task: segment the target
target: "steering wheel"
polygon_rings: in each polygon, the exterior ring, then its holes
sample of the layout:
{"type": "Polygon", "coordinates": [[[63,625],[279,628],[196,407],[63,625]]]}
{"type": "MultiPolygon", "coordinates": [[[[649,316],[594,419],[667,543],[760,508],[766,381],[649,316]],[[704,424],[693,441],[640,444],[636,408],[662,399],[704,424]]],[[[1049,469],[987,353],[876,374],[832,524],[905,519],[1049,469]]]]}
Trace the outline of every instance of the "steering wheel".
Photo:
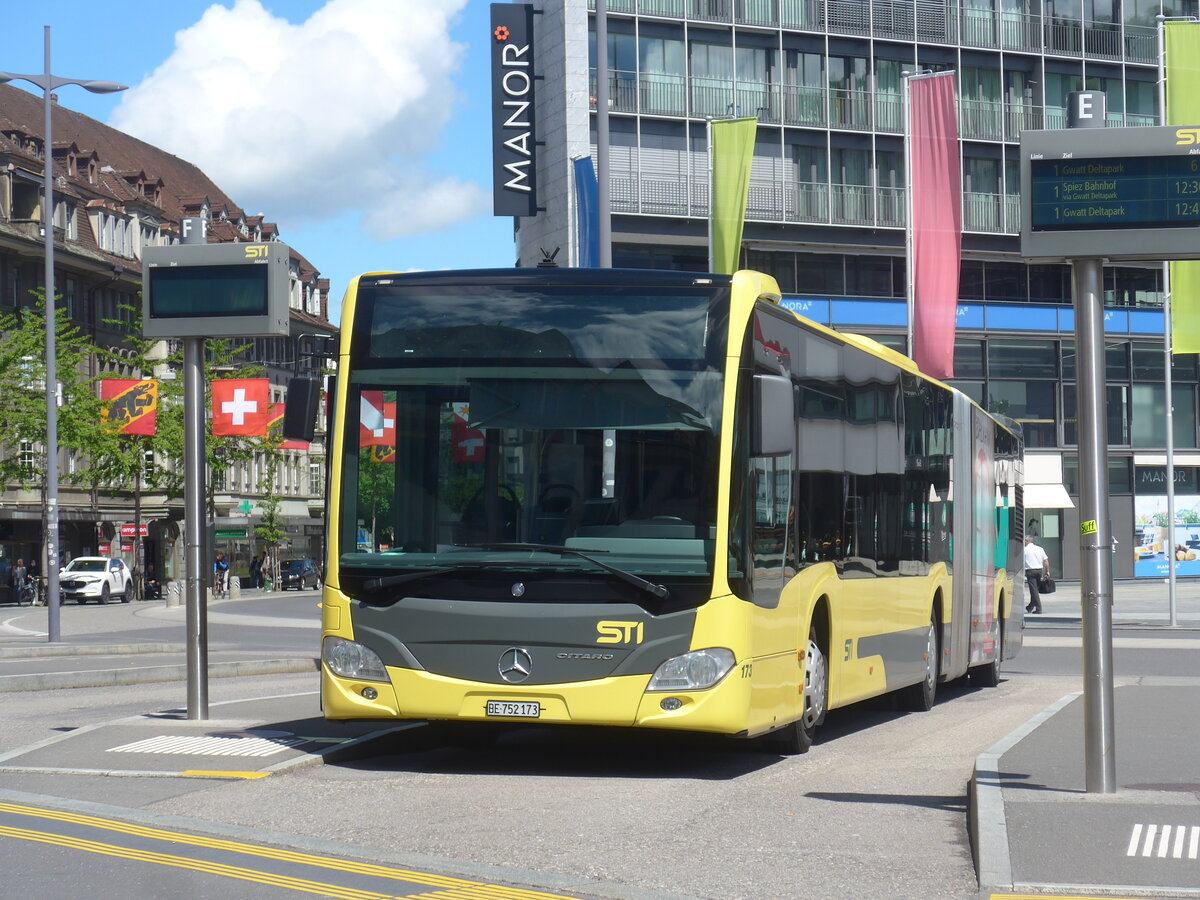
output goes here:
{"type": "Polygon", "coordinates": [[[560,491],[568,494],[571,504],[574,504],[581,496],[580,492],[572,485],[565,483],[552,483],[545,486],[539,494],[537,504],[540,508],[554,491],[560,491]]]}

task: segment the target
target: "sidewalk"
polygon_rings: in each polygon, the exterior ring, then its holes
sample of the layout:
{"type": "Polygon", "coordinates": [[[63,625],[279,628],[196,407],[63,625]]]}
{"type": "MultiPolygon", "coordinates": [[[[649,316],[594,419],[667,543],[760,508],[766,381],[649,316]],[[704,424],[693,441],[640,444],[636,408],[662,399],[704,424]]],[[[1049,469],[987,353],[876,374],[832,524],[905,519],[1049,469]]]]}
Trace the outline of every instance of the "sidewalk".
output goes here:
{"type": "MultiPolygon", "coordinates": [[[[1113,589],[1113,625],[1170,625],[1170,608],[1168,586],[1164,579],[1144,579],[1135,581],[1117,581],[1113,589]]],[[[1055,593],[1042,596],[1042,615],[1026,615],[1026,627],[1042,624],[1064,624],[1080,622],[1082,614],[1080,582],[1059,582],[1055,593]]],[[[1185,627],[1200,627],[1200,581],[1177,579],[1175,603],[1177,625],[1185,627]]]]}
{"type": "MultiPolygon", "coordinates": [[[[48,610],[44,607],[0,606],[0,692],[106,686],[186,680],[186,607],[161,600],[78,607],[67,603],[59,608],[60,642],[47,642],[48,610]]],[[[207,620],[209,625],[208,675],[215,678],[316,671],[320,625],[315,610],[311,621],[255,616],[245,604],[265,595],[261,590],[247,590],[238,597],[209,605],[207,620]],[[213,631],[221,625],[309,631],[283,648],[228,649],[228,643],[213,639],[213,631]]],[[[319,601],[319,592],[301,592],[295,598],[319,601]]]]}
{"type": "MultiPolygon", "coordinates": [[[[1104,794],[1087,792],[1084,705],[1082,691],[1062,698],[977,758],[969,793],[970,830],[982,897],[997,892],[1200,898],[1200,668],[1191,677],[1147,679],[1114,687],[1116,793],[1104,794]]],[[[1117,583],[1114,587],[1113,627],[1164,627],[1170,623],[1167,584],[1157,581],[1117,583]]],[[[1081,619],[1079,583],[1065,583],[1043,601],[1043,616],[1027,616],[1027,633],[1051,626],[1077,626],[1081,619]]],[[[1178,581],[1175,618],[1182,629],[1200,628],[1200,583],[1178,581]]]]}

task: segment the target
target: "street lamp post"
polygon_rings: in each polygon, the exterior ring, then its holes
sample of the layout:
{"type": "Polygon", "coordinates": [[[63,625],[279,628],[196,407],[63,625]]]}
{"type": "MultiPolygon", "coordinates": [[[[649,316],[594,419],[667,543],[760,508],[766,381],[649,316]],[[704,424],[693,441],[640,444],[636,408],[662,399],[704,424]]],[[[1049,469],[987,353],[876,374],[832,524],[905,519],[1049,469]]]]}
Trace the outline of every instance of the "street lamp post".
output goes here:
{"type": "Polygon", "coordinates": [[[44,74],[29,74],[0,72],[0,83],[19,80],[33,84],[43,90],[44,132],[44,173],[42,225],[44,236],[45,273],[44,277],[46,321],[45,328],[46,361],[45,370],[46,420],[46,451],[47,455],[45,529],[48,623],[48,641],[60,641],[58,547],[59,517],[58,502],[57,382],[56,359],[56,325],[54,271],[52,120],[52,92],[61,86],[77,85],[93,93],[109,93],[125,90],[126,86],[114,82],[64,78],[51,75],[51,53],[50,26],[44,26],[44,74]]]}

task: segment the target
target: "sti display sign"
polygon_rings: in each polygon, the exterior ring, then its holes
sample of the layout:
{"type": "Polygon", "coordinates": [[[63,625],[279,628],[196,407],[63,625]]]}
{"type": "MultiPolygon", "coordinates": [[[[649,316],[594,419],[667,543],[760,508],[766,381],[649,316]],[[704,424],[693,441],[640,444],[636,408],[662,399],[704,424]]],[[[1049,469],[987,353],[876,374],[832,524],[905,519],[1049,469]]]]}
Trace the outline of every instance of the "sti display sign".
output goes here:
{"type": "Polygon", "coordinates": [[[143,253],[143,334],[145,338],[243,337],[287,336],[289,332],[289,247],[283,243],[256,243],[188,244],[146,248],[143,253]]]}
{"type": "Polygon", "coordinates": [[[1118,260],[1175,260],[1200,258],[1200,127],[1169,127],[1026,131],[1021,136],[1020,165],[1022,208],[1021,251],[1023,257],[1049,260],[1095,258],[1118,260]]]}
{"type": "Polygon", "coordinates": [[[496,3],[491,5],[492,127],[494,216],[534,216],[537,212],[535,119],[533,57],[533,8],[531,4],[496,3]]]}

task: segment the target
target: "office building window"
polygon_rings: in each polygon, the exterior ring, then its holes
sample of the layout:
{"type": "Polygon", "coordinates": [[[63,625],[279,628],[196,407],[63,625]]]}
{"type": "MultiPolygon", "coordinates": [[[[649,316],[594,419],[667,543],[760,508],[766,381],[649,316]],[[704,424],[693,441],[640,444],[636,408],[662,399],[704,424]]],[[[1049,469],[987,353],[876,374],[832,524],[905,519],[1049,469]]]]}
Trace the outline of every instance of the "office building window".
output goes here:
{"type": "Polygon", "coordinates": [[[1047,379],[1058,380],[1057,346],[1053,340],[996,339],[988,342],[988,375],[993,378],[1047,379]]]}
{"type": "Polygon", "coordinates": [[[1057,432],[1057,381],[1003,381],[989,380],[988,385],[988,412],[1005,415],[1018,421],[1023,426],[1026,447],[1058,447],[1057,432]]]}

